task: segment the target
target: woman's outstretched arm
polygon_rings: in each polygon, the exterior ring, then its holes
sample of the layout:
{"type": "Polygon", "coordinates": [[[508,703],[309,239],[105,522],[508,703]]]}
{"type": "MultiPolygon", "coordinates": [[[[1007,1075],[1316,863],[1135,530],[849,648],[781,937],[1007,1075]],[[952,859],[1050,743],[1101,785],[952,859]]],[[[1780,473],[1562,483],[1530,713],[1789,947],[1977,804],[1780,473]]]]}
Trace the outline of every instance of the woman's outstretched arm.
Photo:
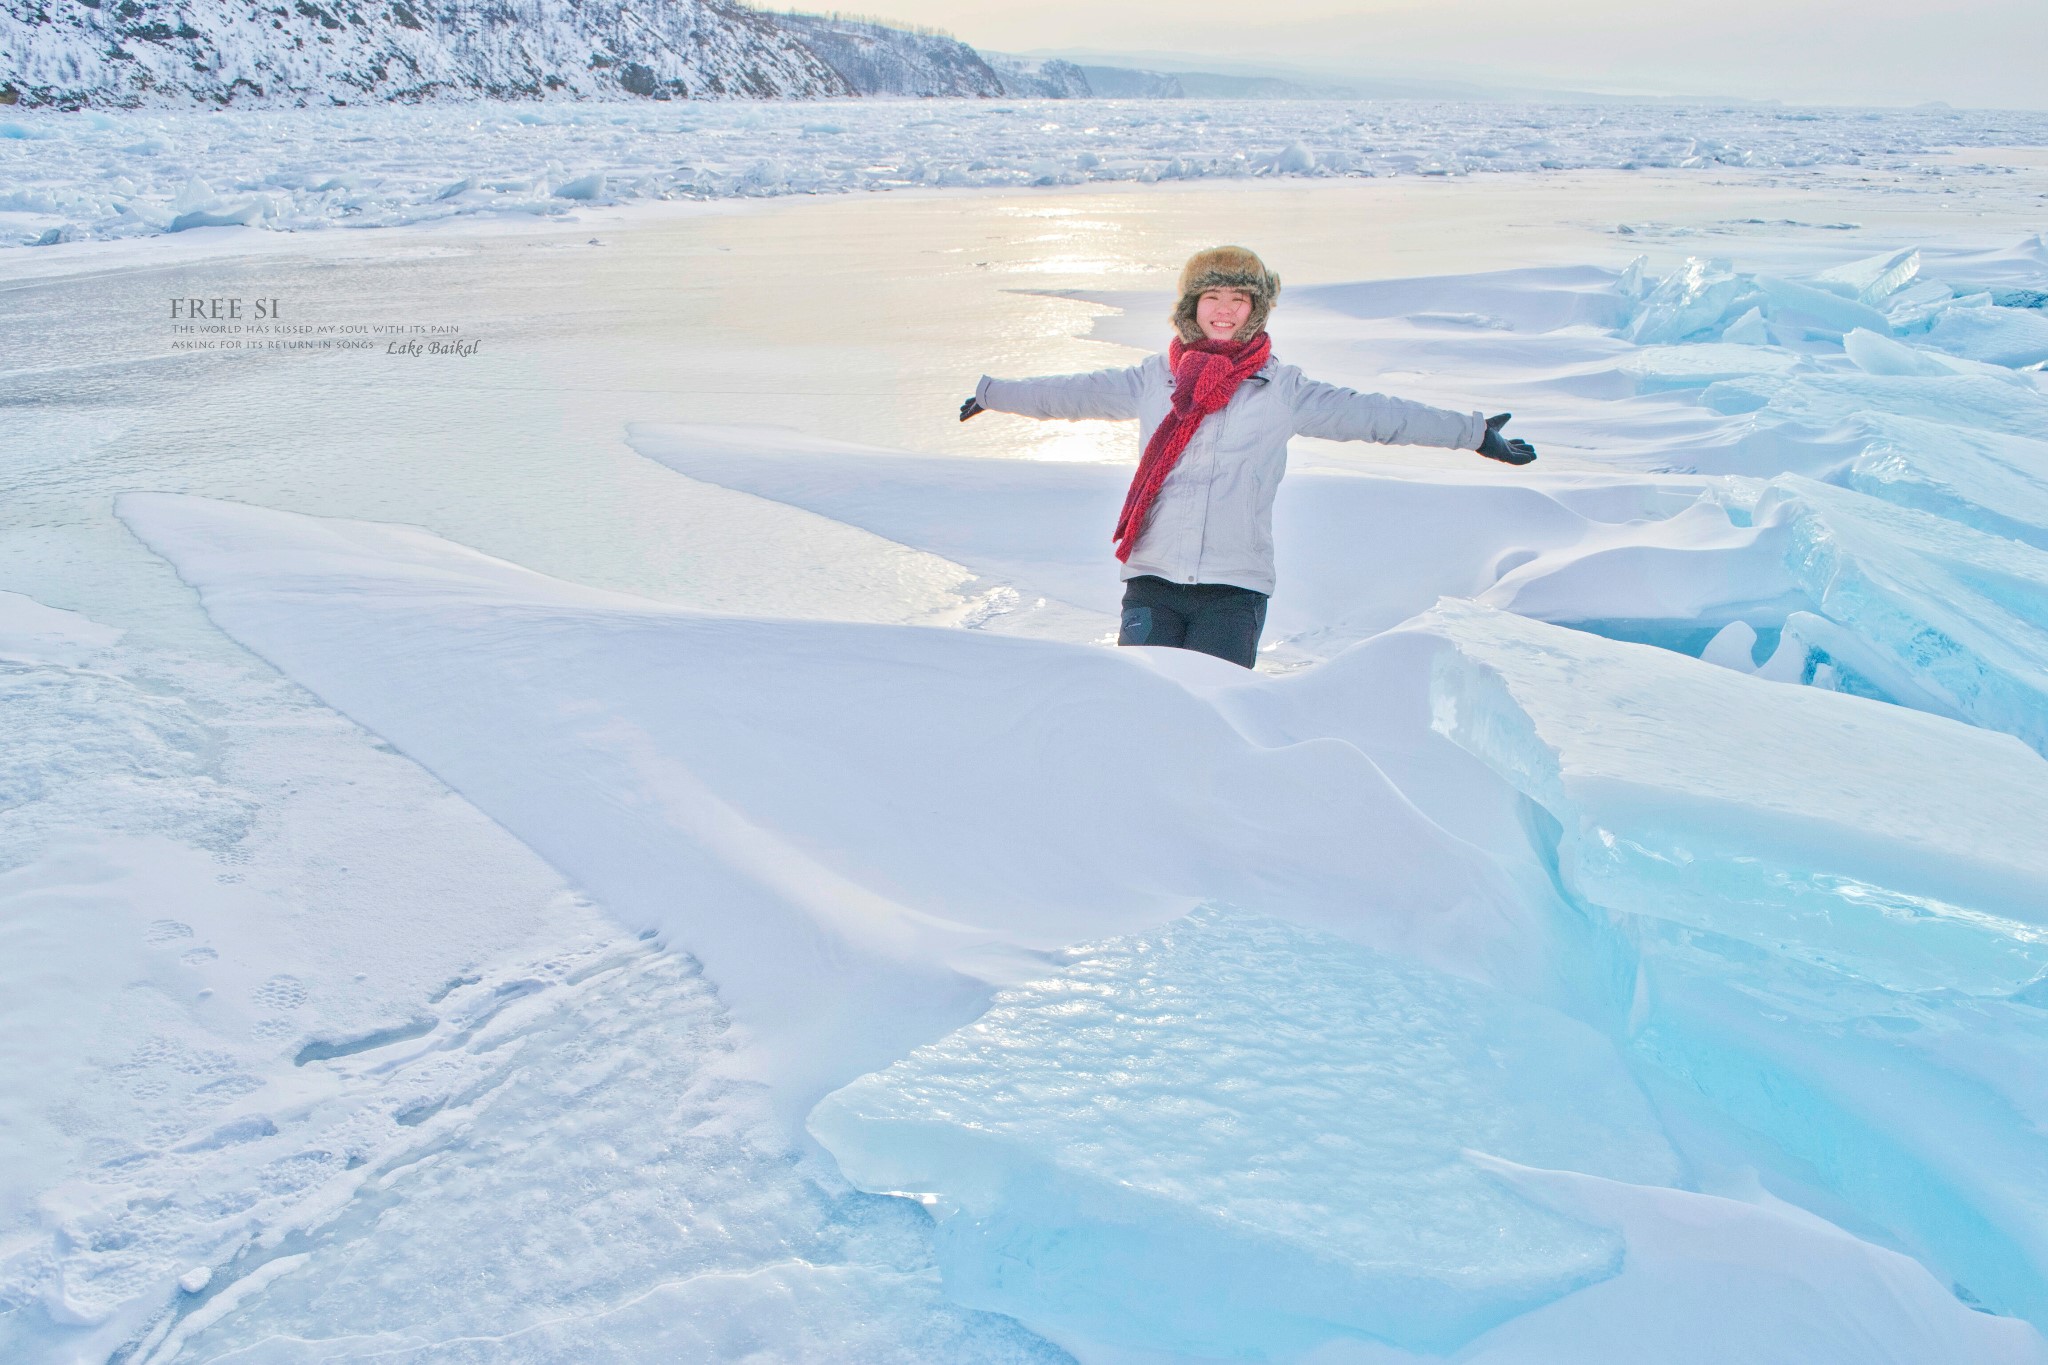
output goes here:
{"type": "MultiPolygon", "coordinates": [[[[1075,374],[1006,380],[982,376],[976,387],[972,403],[983,409],[1039,418],[1133,420],[1139,416],[1139,398],[1142,386],[1142,365],[1075,374]]],[[[974,414],[963,407],[962,420],[974,414]]]]}
{"type": "Polygon", "coordinates": [[[1486,421],[1478,411],[1463,414],[1385,395],[1362,392],[1324,382],[1304,379],[1293,401],[1296,433],[1331,439],[1435,446],[1478,451],[1487,433],[1486,421]]]}

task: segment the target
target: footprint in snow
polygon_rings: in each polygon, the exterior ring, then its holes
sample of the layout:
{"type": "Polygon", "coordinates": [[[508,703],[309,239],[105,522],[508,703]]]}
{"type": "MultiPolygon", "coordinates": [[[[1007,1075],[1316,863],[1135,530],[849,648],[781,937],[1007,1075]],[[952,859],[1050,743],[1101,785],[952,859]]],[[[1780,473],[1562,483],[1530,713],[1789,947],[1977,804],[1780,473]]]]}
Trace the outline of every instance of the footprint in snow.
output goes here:
{"type": "Polygon", "coordinates": [[[307,999],[306,987],[296,978],[286,973],[271,978],[254,991],[254,1002],[267,1008],[286,1011],[298,1009],[307,999]]]}

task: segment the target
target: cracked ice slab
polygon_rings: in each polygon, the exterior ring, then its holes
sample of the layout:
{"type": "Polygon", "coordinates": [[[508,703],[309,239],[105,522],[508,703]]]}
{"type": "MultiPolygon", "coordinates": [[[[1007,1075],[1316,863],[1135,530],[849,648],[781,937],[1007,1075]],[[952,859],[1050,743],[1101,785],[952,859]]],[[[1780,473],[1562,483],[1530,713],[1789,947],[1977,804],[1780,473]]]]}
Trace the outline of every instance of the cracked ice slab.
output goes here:
{"type": "Polygon", "coordinates": [[[1975,373],[1919,376],[1830,373],[1789,380],[1770,373],[1717,382],[1706,389],[1700,400],[1706,407],[1725,414],[1754,414],[1758,426],[1786,426],[1819,432],[1874,411],[2025,437],[2037,436],[2048,413],[2048,400],[2037,390],[2007,378],[1975,373]]]}
{"type": "Polygon", "coordinates": [[[1481,985],[1272,918],[1210,906],[1157,930],[1063,950],[1051,975],[1004,991],[984,1018],[825,1098],[809,1125],[857,1186],[921,1193],[938,1216],[937,1251],[952,1296],[1059,1334],[1147,1349],[1282,1355],[1334,1337],[1368,1335],[1418,1349],[1448,1349],[1509,1317],[1614,1273],[1622,1244],[1612,1233],[1527,1199],[1467,1157],[1470,1151],[1654,1186],[1674,1182],[1678,1167],[1648,1107],[1607,1042],[1583,1024],[1481,985]]]}
{"type": "Polygon", "coordinates": [[[1914,508],[2048,551],[2048,489],[2032,470],[2048,469],[2048,441],[1969,429],[1949,423],[1871,413],[1859,422],[1870,443],[1833,482],[1883,500],[1914,508]]]}
{"type": "Polygon", "coordinates": [[[1431,683],[1434,728],[1487,763],[1557,820],[1559,872],[1568,888],[1593,904],[1718,932],[1850,973],[1891,989],[2002,994],[2021,988],[2048,967],[2048,851],[2038,835],[2048,814],[2048,764],[2014,738],[1926,714],[1814,688],[1786,688],[1659,649],[1606,639],[1449,599],[1406,627],[1445,640],[1431,683]]]}
{"type": "MultiPolygon", "coordinates": [[[[1528,616],[1559,622],[1633,621],[1720,625],[1742,617],[1784,626],[1783,643],[1763,672],[1786,680],[1811,681],[1824,663],[1837,690],[1885,700],[2011,734],[2040,752],[2048,752],[2048,551],[1905,503],[1914,496],[1938,504],[1954,490],[1876,452],[1843,475],[1853,481],[1890,480],[1881,497],[1787,473],[1758,488],[1735,481],[1702,494],[1694,505],[1624,538],[1532,560],[1503,575],[1483,600],[1528,616]]],[[[1974,489],[1991,490],[2002,469],[1991,456],[2024,457],[2017,441],[1974,457],[1959,438],[1948,455],[1951,469],[1975,459],[1974,489]]],[[[2017,496],[2001,503],[2015,518],[2029,516],[2032,500],[2017,496]]]]}
{"type": "Polygon", "coordinates": [[[1858,653],[1880,691],[1905,701],[1913,689],[1930,693],[1936,709],[2018,737],[2038,751],[2048,752],[2048,552],[1925,512],[1793,475],[1782,475],[1768,486],[1754,508],[1755,522],[1784,527],[1783,560],[1793,581],[1827,618],[1850,631],[1864,647],[1858,653]],[[1891,676],[1903,676],[1904,687],[1885,687],[1891,676]]]}
{"type": "Polygon", "coordinates": [[[1984,304],[1943,310],[1927,333],[1928,344],[1949,354],[2002,366],[2016,367],[2037,366],[2048,360],[2048,316],[2035,310],[1984,304]]]}
{"type": "Polygon", "coordinates": [[[1434,725],[1543,808],[1531,821],[1568,897],[1588,906],[1588,934],[1629,963],[1627,1053],[1664,1096],[1697,1097],[1795,1163],[1863,1224],[1920,1259],[1964,1301],[2039,1323],[2048,1319],[2048,1188],[2044,1188],[2042,1002],[2048,977],[2048,855],[2037,833],[2048,813],[2048,763],[2009,737],[1930,715],[1817,688],[1788,687],[1649,646],[1625,644],[1455,602],[1412,622],[1413,637],[1436,642],[1431,688],[1434,725]]]}

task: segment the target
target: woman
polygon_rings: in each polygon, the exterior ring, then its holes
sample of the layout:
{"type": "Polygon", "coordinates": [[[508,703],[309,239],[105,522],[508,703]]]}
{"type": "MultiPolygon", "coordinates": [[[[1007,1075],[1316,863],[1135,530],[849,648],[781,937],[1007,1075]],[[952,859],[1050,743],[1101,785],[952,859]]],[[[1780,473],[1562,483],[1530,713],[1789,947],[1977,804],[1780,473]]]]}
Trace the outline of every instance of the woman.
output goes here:
{"type": "Polygon", "coordinates": [[[1296,367],[1274,361],[1265,325],[1281,282],[1249,249],[1224,245],[1198,252],[1184,265],[1172,320],[1178,333],[1166,353],[1127,368],[1008,381],[983,376],[960,412],[962,422],[987,409],[1038,418],[1138,419],[1143,454],[1113,534],[1126,585],[1118,644],[1187,647],[1252,668],[1274,580],[1271,525],[1273,497],[1285,469],[1287,443],[1292,434],[1470,450],[1515,465],[1537,458],[1530,444],[1499,435],[1509,413],[1487,419],[1310,380],[1296,367]]]}

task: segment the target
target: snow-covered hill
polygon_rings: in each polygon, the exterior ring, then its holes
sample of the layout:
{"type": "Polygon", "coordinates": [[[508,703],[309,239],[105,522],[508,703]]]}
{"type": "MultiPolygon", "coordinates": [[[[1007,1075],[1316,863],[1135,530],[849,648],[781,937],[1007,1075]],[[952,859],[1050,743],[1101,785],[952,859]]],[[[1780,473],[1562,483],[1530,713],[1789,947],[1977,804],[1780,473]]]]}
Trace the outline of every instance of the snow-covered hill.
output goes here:
{"type": "Polygon", "coordinates": [[[394,0],[295,0],[289,7],[242,0],[197,5],[189,0],[0,0],[0,95],[25,104],[151,105],[240,104],[319,105],[449,97],[544,98],[756,98],[849,95],[854,86],[792,31],[769,16],[725,0],[394,0]]]}
{"type": "Polygon", "coordinates": [[[1266,77],[1152,69],[985,52],[942,32],[902,28],[846,15],[759,11],[729,0],[294,0],[289,9],[277,0],[0,0],[0,103],[66,107],[295,106],[456,99],[770,98],[835,96],[1210,99],[1337,98],[1372,93],[1266,77]]]}

